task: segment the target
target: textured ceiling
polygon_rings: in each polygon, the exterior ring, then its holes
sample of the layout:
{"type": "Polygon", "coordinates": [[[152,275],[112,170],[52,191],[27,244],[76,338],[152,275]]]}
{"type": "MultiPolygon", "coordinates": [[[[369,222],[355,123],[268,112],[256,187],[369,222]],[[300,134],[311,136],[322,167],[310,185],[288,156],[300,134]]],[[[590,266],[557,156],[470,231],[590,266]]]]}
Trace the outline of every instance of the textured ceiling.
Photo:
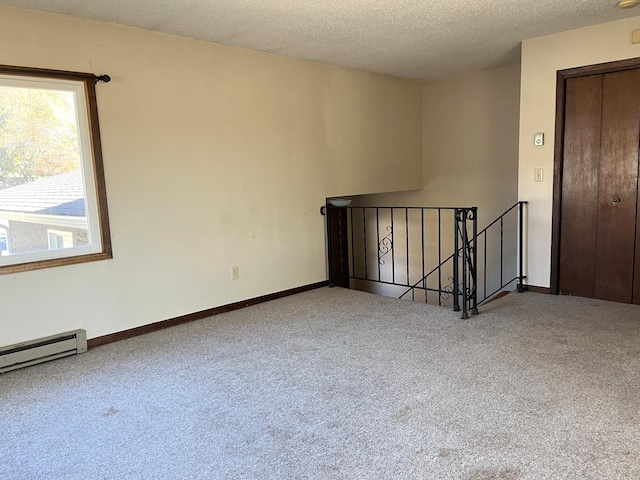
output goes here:
{"type": "Polygon", "coordinates": [[[636,15],[640,15],[640,9],[620,10],[615,7],[616,0],[452,0],[446,1],[418,0],[103,0],[0,0],[0,4],[59,13],[77,17],[90,18],[229,45],[367,71],[415,79],[428,79],[518,62],[521,41],[525,39],[636,15]]]}

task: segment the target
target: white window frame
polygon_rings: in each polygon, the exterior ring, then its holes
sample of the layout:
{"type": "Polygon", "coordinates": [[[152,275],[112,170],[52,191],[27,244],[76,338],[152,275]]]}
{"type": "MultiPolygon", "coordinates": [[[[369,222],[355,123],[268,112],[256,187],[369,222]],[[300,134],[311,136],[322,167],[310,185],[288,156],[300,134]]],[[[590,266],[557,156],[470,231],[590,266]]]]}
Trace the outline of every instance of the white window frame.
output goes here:
{"type": "MultiPolygon", "coordinates": [[[[86,219],[60,216],[54,218],[63,223],[85,222],[90,244],[61,249],[34,252],[14,253],[0,257],[0,274],[58,266],[112,258],[104,177],[95,92],[96,77],[91,74],[86,74],[4,66],[0,66],[0,85],[5,86],[67,91],[74,93],[85,197],[85,209],[86,219]]],[[[9,217],[13,220],[22,221],[41,223],[48,218],[53,220],[53,216],[21,215],[16,212],[0,213],[1,218],[9,217]]]]}

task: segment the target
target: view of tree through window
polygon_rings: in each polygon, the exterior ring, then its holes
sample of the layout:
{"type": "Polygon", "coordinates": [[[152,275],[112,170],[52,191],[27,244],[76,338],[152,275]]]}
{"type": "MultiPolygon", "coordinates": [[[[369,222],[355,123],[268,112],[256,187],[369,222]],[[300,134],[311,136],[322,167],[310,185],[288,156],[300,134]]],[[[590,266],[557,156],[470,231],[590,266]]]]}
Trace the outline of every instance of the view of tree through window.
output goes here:
{"type": "Polygon", "coordinates": [[[81,169],[75,104],[73,92],[0,86],[0,190],[33,181],[37,179],[81,169]]]}

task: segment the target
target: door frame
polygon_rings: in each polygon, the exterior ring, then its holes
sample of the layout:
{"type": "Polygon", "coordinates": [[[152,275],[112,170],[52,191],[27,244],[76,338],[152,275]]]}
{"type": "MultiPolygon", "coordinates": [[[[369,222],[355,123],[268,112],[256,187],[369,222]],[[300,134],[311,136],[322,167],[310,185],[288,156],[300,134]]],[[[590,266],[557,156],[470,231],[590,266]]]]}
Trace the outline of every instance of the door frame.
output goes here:
{"type": "Polygon", "coordinates": [[[633,58],[624,60],[560,70],[557,73],[555,135],[553,181],[552,233],[550,290],[550,294],[559,294],[560,247],[561,237],[562,189],[562,184],[564,145],[564,136],[565,130],[564,126],[566,91],[566,83],[569,79],[636,69],[640,68],[640,58],[633,58]]]}

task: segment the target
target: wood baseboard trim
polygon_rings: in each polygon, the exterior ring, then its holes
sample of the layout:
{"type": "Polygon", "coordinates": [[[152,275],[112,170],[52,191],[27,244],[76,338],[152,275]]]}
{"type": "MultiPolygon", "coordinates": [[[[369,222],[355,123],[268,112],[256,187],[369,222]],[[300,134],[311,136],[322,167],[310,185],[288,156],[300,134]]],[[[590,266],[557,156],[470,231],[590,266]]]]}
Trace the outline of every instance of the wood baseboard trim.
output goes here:
{"type": "Polygon", "coordinates": [[[496,294],[484,303],[484,305],[488,304],[505,296],[513,292],[514,291],[502,291],[496,294]]]}
{"type": "Polygon", "coordinates": [[[525,285],[525,290],[531,292],[536,293],[547,294],[551,294],[551,291],[549,287],[541,287],[529,285],[525,285]]]}
{"type": "Polygon", "coordinates": [[[315,283],[242,301],[213,308],[177,317],[106,335],[87,340],[88,348],[93,348],[118,341],[149,333],[182,324],[251,306],[289,296],[328,286],[328,281],[324,281],[315,283]]]}

